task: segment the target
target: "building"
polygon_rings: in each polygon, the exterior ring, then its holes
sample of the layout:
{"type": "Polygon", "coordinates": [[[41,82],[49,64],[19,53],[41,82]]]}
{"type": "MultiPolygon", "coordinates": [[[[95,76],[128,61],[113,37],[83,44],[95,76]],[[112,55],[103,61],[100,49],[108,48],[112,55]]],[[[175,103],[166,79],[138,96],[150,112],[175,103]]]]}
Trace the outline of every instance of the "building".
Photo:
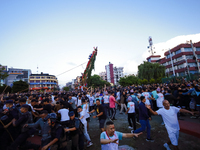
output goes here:
{"type": "Polygon", "coordinates": [[[29,69],[22,69],[12,68],[8,68],[8,75],[9,75],[6,79],[6,85],[13,87],[11,86],[13,86],[13,82],[22,80],[23,81],[27,82],[28,84],[29,82],[29,80],[28,80],[31,73],[31,70],[29,69]]]}
{"type": "Polygon", "coordinates": [[[105,66],[106,72],[107,82],[109,82],[115,84],[115,85],[118,84],[119,79],[122,77],[124,77],[123,71],[123,67],[113,67],[113,64],[109,62],[109,64],[105,66]]]}
{"type": "Polygon", "coordinates": [[[72,86],[72,82],[68,82],[67,84],[66,82],[66,87],[72,86]]]}
{"type": "Polygon", "coordinates": [[[147,60],[149,62],[153,63],[157,62],[160,58],[162,56],[158,55],[152,55],[148,57],[147,60]]]}
{"type": "Polygon", "coordinates": [[[123,67],[117,67],[119,68],[115,67],[114,68],[113,70],[114,74],[114,84],[116,85],[121,77],[124,77],[123,71],[123,67]]]}
{"type": "Polygon", "coordinates": [[[36,90],[51,89],[58,88],[58,81],[56,77],[57,76],[47,74],[43,74],[41,71],[41,74],[31,74],[29,78],[30,86],[29,85],[30,90],[36,90]]]}
{"type": "Polygon", "coordinates": [[[103,72],[99,73],[99,75],[103,81],[104,80],[107,81],[107,76],[106,72],[103,72]]]}
{"type": "Polygon", "coordinates": [[[181,44],[164,53],[164,55],[165,57],[157,61],[158,62],[166,67],[166,75],[170,76],[174,74],[176,76],[182,76],[187,74],[188,72],[194,74],[194,73],[198,73],[200,68],[199,69],[200,63],[199,65],[200,59],[200,40],[199,42],[192,44],[181,44]],[[195,58],[196,56],[197,58],[197,59],[195,58]],[[170,55],[171,52],[171,57],[170,55]],[[172,61],[171,59],[172,56],[172,61]],[[192,47],[193,45],[193,49],[192,47]]]}

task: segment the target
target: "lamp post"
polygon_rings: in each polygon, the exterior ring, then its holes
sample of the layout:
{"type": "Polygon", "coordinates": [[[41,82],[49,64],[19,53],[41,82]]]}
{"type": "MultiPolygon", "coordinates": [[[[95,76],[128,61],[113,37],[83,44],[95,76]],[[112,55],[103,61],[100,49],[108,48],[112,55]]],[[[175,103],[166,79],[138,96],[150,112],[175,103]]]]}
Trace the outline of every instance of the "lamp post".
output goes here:
{"type": "Polygon", "coordinates": [[[197,64],[197,68],[199,73],[200,73],[200,71],[198,59],[193,46],[192,40],[188,41],[185,41],[190,44],[191,44],[191,47],[193,51],[193,54],[195,58],[195,60],[197,64]]]}

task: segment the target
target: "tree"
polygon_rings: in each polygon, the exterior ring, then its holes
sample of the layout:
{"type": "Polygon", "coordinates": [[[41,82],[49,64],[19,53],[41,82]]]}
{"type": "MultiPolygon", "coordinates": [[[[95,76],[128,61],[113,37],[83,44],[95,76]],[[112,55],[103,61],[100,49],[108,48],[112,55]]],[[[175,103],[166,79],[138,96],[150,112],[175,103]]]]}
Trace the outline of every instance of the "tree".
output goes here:
{"type": "Polygon", "coordinates": [[[0,93],[2,93],[4,91],[4,93],[8,93],[8,92],[11,93],[11,87],[4,84],[3,84],[3,86],[0,86],[0,93]],[[6,88],[7,87],[7,88],[6,88]],[[5,90],[5,91],[4,90],[5,90]]]}
{"type": "Polygon", "coordinates": [[[21,92],[27,92],[29,87],[28,83],[24,81],[20,80],[20,81],[13,82],[12,92],[14,93],[21,92]]]}
{"type": "Polygon", "coordinates": [[[69,87],[63,87],[63,90],[68,91],[69,91],[69,87]]]}
{"type": "Polygon", "coordinates": [[[153,79],[149,79],[151,80],[149,81],[151,85],[152,84],[155,83],[155,79],[151,78],[153,79]]]}
{"type": "Polygon", "coordinates": [[[121,86],[127,86],[135,84],[139,84],[139,78],[135,76],[128,76],[120,78],[119,83],[121,86]]]}
{"type": "MultiPolygon", "coordinates": [[[[5,70],[5,66],[4,68],[1,64],[0,66],[0,81],[2,80],[6,79],[9,75],[8,74],[5,70]]],[[[0,83],[0,87],[1,85],[1,81],[0,83]]]]}
{"type": "Polygon", "coordinates": [[[153,79],[157,80],[156,79],[165,77],[165,66],[163,66],[158,63],[143,62],[143,64],[140,64],[138,67],[138,77],[141,79],[147,79],[148,81],[153,78],[153,79]]]}
{"type": "Polygon", "coordinates": [[[91,76],[89,84],[88,82],[88,87],[92,86],[93,88],[100,87],[104,87],[104,85],[109,86],[110,86],[110,83],[104,80],[103,81],[99,75],[93,75],[94,76],[91,76]]]}

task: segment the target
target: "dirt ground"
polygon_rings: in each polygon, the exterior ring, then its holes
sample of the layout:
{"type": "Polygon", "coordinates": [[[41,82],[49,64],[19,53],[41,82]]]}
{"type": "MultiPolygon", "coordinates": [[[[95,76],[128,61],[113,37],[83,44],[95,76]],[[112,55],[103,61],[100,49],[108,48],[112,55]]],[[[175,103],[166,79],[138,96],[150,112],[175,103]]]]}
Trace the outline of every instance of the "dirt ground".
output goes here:
{"type": "MultiPolygon", "coordinates": [[[[128,145],[132,147],[136,150],[165,150],[164,146],[162,145],[168,141],[168,135],[165,126],[161,126],[161,117],[159,116],[152,116],[152,121],[150,121],[151,127],[151,138],[155,140],[154,142],[147,142],[146,139],[146,132],[143,132],[143,135],[140,135],[137,139],[129,138],[125,138],[121,140],[119,145],[128,145]]],[[[179,137],[179,149],[182,150],[200,150],[200,139],[190,135],[180,132],[179,137]]],[[[89,148],[86,149],[91,150],[99,150],[101,149],[100,140],[100,132],[98,120],[91,117],[91,121],[89,123],[90,126],[89,133],[90,136],[94,145],[89,148]]],[[[128,124],[127,115],[123,114],[119,114],[119,111],[117,111],[116,118],[118,120],[114,121],[114,122],[116,130],[125,133],[130,133],[131,129],[128,129],[128,124]]],[[[140,125],[137,125],[137,128],[140,128],[140,125]]],[[[174,147],[170,146],[171,150],[172,149],[174,147]]]]}

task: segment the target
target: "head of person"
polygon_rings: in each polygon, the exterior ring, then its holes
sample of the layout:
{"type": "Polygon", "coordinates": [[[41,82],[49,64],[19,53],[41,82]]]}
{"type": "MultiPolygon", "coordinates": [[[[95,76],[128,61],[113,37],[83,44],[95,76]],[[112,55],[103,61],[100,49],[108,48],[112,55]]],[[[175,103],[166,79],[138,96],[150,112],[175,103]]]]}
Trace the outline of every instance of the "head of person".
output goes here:
{"type": "Polygon", "coordinates": [[[99,105],[101,104],[99,99],[96,99],[96,105],[100,106],[99,105]]]}
{"type": "Polygon", "coordinates": [[[46,97],[43,101],[44,105],[50,104],[49,103],[49,99],[47,98],[46,97]]]}
{"type": "Polygon", "coordinates": [[[70,94],[68,97],[69,101],[70,100],[72,99],[72,95],[70,94]]]}
{"type": "Polygon", "coordinates": [[[20,106],[23,106],[21,105],[26,104],[26,99],[24,98],[20,98],[19,101],[20,106]]]}
{"type": "Polygon", "coordinates": [[[69,114],[70,120],[74,120],[75,116],[75,115],[74,111],[70,111],[69,114]]]}
{"type": "Polygon", "coordinates": [[[36,105],[36,99],[32,99],[34,100],[31,100],[31,105],[34,106],[36,105]]]}
{"type": "Polygon", "coordinates": [[[54,97],[54,100],[57,101],[58,101],[58,97],[54,97]]]}
{"type": "Polygon", "coordinates": [[[111,92],[111,95],[114,96],[114,92],[111,92]]]}
{"type": "Polygon", "coordinates": [[[28,111],[29,107],[29,105],[25,104],[24,103],[21,107],[20,111],[22,112],[20,113],[26,113],[28,111]]]}
{"type": "Polygon", "coordinates": [[[105,95],[108,95],[108,92],[106,90],[105,95]]]}
{"type": "Polygon", "coordinates": [[[77,111],[79,114],[82,110],[82,107],[80,106],[77,107],[77,111]]]}
{"type": "Polygon", "coordinates": [[[128,98],[128,102],[131,102],[132,101],[132,97],[130,95],[128,98]]]}
{"type": "Polygon", "coordinates": [[[113,136],[115,131],[115,127],[113,122],[111,121],[107,121],[106,124],[105,129],[106,127],[106,132],[107,132],[109,136],[113,136]]]}
{"type": "Polygon", "coordinates": [[[57,117],[56,113],[50,113],[48,118],[48,122],[49,126],[54,126],[56,122],[57,117]]]}
{"type": "Polygon", "coordinates": [[[157,93],[160,93],[160,88],[157,88],[156,92],[157,90],[157,93]]]}
{"type": "Polygon", "coordinates": [[[168,100],[164,100],[163,103],[164,108],[168,110],[169,108],[170,110],[170,104],[168,100]]]}
{"type": "Polygon", "coordinates": [[[11,108],[13,105],[13,101],[11,100],[6,100],[6,105],[7,109],[11,108]]]}
{"type": "Polygon", "coordinates": [[[145,97],[143,96],[141,96],[140,99],[144,104],[146,101],[145,97]]]}
{"type": "Polygon", "coordinates": [[[99,93],[96,93],[96,97],[99,97],[99,93]]]}
{"type": "Polygon", "coordinates": [[[47,119],[49,118],[45,118],[48,116],[48,111],[47,110],[43,110],[40,115],[41,118],[45,121],[49,120],[47,119]]]}

